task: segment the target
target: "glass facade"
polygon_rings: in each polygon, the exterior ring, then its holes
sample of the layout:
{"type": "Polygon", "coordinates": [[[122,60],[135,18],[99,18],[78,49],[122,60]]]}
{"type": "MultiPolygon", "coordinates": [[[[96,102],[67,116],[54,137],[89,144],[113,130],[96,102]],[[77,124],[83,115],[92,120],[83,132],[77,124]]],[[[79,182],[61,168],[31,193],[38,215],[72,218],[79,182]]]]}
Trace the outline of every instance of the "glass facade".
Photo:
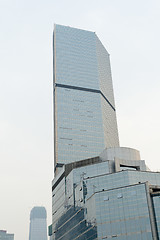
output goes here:
{"type": "Polygon", "coordinates": [[[158,237],[159,240],[160,238],[160,192],[154,196],[153,197],[154,212],[156,221],[156,226],[159,239],[158,237]]]}
{"type": "Polygon", "coordinates": [[[47,227],[46,216],[47,218],[46,209],[43,207],[35,207],[31,210],[30,217],[30,223],[29,236],[29,240],[47,240],[47,227]]]}
{"type": "MultiPolygon", "coordinates": [[[[114,238],[118,240],[147,240],[158,239],[159,233],[160,209],[159,205],[160,201],[159,195],[153,197],[152,194],[155,186],[160,186],[160,173],[149,172],[145,172],[134,170],[126,170],[115,173],[109,173],[109,161],[99,163],[73,169],[65,178],[65,173],[61,181],[53,191],[54,198],[53,205],[53,239],[63,239],[67,240],[72,239],[110,239],[114,238]]],[[[157,192],[160,188],[156,188],[157,192]]]]}
{"type": "Polygon", "coordinates": [[[144,161],[141,160],[139,151],[129,148],[120,148],[119,143],[114,100],[109,55],[95,33],[78,29],[57,25],[55,25],[53,41],[54,63],[54,131],[55,157],[55,177],[52,183],[52,225],[51,230],[52,240],[83,240],[106,239],[129,240],[160,240],[160,173],[147,171],[147,167],[144,161]]]}
{"type": "Polygon", "coordinates": [[[109,55],[104,47],[94,32],[87,31],[59,25],[55,25],[53,42],[54,54],[54,127],[55,149],[55,168],[58,163],[63,164],[97,156],[102,152],[104,148],[109,147],[119,146],[119,144],[115,108],[111,75],[109,55]]]}
{"type": "Polygon", "coordinates": [[[148,203],[145,183],[137,185],[100,192],[95,194],[95,203],[96,213],[96,223],[97,227],[98,239],[110,239],[114,238],[120,240],[138,240],[145,239],[143,240],[152,239],[152,232],[149,212],[148,203]]]}
{"type": "Polygon", "coordinates": [[[87,196],[87,200],[94,192],[92,185],[96,190],[97,191],[101,191],[102,189],[107,190],[113,188],[122,187],[139,183],[143,183],[149,181],[150,184],[152,185],[156,185],[160,186],[160,173],[149,172],[145,172],[130,170],[127,170],[123,171],[111,174],[98,175],[94,177],[86,178],[84,179],[85,185],[86,183],[88,187],[87,196]]]}

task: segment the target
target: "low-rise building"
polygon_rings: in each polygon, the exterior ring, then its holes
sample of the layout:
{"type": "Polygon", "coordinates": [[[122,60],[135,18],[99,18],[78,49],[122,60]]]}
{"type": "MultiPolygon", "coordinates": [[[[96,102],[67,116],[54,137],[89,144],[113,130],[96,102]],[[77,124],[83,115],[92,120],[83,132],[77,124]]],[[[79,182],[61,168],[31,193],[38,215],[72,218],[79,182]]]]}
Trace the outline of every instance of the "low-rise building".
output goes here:
{"type": "Polygon", "coordinates": [[[0,240],[14,240],[14,234],[10,234],[6,232],[8,231],[4,230],[0,230],[0,240]]]}

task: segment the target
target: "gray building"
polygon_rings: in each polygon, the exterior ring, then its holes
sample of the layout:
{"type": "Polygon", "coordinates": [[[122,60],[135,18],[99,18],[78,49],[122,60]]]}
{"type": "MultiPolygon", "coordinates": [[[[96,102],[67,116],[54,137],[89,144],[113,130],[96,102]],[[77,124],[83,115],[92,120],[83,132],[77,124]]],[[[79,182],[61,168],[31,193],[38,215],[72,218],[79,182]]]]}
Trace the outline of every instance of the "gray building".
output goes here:
{"type": "Polygon", "coordinates": [[[47,240],[47,225],[46,220],[47,216],[46,209],[43,207],[35,206],[37,207],[32,208],[30,215],[30,223],[29,236],[29,240],[47,240]]]}
{"type": "Polygon", "coordinates": [[[139,151],[131,148],[120,147],[119,145],[112,85],[109,61],[109,55],[94,33],[73,28],[56,25],[54,33],[54,94],[55,144],[55,176],[52,183],[52,230],[50,226],[50,234],[53,240],[77,240],[107,239],[128,240],[156,240],[160,239],[160,172],[151,172],[146,165],[144,160],[141,160],[139,151]],[[93,118],[87,123],[88,116],[86,113],[91,110],[93,118]],[[81,135],[79,126],[83,125],[84,133],[81,135]],[[82,150],[81,144],[86,146],[86,151],[82,150]],[[91,89],[97,90],[94,93],[91,89]],[[72,105],[76,102],[76,107],[72,105]],[[82,120],[80,115],[84,115],[82,120]],[[76,126],[74,130],[72,126],[76,126]],[[72,150],[69,144],[73,147],[72,150]]]}
{"type": "Polygon", "coordinates": [[[53,239],[110,239],[114,238],[118,240],[136,240],[159,239],[160,235],[160,173],[150,172],[146,166],[144,161],[140,160],[140,156],[138,151],[134,149],[117,147],[119,148],[109,148],[103,151],[100,156],[64,165],[60,173],[55,178],[52,183],[53,215],[53,223],[52,227],[53,239]]]}
{"type": "Polygon", "coordinates": [[[53,47],[54,69],[53,73],[54,79],[54,115],[55,159],[55,169],[56,169],[64,164],[96,156],[102,152],[107,147],[115,147],[119,146],[116,116],[111,74],[109,55],[104,47],[94,32],[87,31],[59,25],[55,25],[53,37],[53,47]]]}
{"type": "Polygon", "coordinates": [[[14,240],[14,234],[10,234],[6,232],[8,231],[4,230],[0,230],[0,240],[14,240]]]}

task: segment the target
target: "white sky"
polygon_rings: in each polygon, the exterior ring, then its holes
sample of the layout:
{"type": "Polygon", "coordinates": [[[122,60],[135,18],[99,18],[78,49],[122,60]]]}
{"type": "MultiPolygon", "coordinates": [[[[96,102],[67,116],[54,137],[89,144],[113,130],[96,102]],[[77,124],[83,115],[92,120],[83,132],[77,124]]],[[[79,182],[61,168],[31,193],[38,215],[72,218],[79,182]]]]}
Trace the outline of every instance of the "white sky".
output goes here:
{"type": "Polygon", "coordinates": [[[6,229],[11,233],[15,233],[15,240],[28,240],[29,230],[29,216],[31,208],[36,205],[42,205],[46,207],[48,214],[48,224],[51,224],[51,184],[53,168],[52,100],[52,32],[54,23],[95,31],[106,48],[111,55],[111,62],[120,141],[121,145],[135,148],[140,150],[142,159],[146,160],[148,166],[154,170],[160,170],[160,93],[160,68],[159,64],[160,48],[160,0],[154,0],[44,0],[0,0],[0,164],[0,229],[6,229]]]}

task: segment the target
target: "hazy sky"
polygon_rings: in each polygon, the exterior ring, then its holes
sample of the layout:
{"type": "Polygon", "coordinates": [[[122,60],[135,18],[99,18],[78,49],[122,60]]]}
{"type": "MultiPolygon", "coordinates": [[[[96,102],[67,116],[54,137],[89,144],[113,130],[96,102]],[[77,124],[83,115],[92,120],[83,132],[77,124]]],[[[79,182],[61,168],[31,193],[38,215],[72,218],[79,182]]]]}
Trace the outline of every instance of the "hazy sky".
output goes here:
{"type": "Polygon", "coordinates": [[[120,141],[121,145],[135,148],[140,150],[142,159],[146,160],[148,166],[153,170],[160,170],[160,65],[160,0],[154,0],[42,0],[0,0],[0,163],[0,229],[6,229],[10,232],[15,234],[15,240],[28,240],[29,230],[29,216],[31,208],[36,205],[42,205],[46,207],[48,214],[48,224],[51,224],[51,183],[53,175],[53,133],[52,114],[53,110],[52,85],[52,33],[54,23],[95,31],[111,56],[111,63],[120,141]]]}

